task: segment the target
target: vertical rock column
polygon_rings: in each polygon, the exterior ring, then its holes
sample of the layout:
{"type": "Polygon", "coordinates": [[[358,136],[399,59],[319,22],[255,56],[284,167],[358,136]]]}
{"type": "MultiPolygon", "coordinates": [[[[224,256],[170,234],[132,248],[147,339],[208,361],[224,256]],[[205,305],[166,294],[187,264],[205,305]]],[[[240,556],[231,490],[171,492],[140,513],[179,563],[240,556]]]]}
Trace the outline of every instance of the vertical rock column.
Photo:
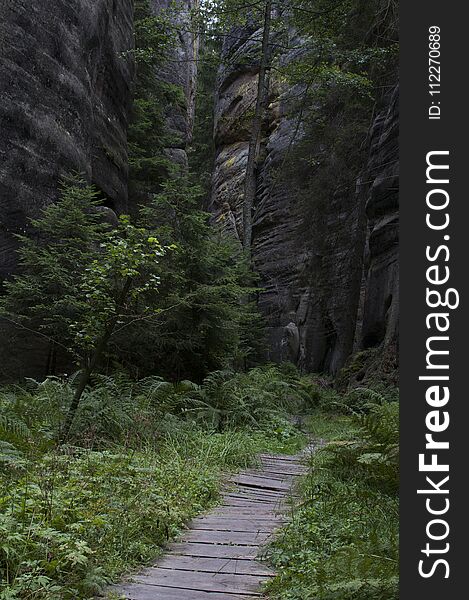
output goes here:
{"type": "Polygon", "coordinates": [[[399,90],[397,86],[390,95],[383,110],[377,115],[370,133],[370,147],[368,163],[359,183],[360,192],[366,203],[366,212],[368,220],[368,236],[366,257],[363,308],[363,322],[360,334],[362,348],[375,347],[382,344],[387,347],[396,346],[398,335],[399,297],[399,143],[399,90]]]}

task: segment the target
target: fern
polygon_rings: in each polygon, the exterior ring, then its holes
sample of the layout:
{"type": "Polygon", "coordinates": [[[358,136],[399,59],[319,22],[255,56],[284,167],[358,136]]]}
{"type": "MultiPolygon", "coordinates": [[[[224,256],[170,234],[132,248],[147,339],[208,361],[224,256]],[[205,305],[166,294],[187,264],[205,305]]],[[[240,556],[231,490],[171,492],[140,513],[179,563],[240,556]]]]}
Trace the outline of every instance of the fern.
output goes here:
{"type": "Polygon", "coordinates": [[[25,423],[17,416],[13,414],[9,415],[0,413],[0,436],[4,439],[8,438],[19,444],[27,444],[31,437],[31,432],[25,423]]]}
{"type": "Polygon", "coordinates": [[[16,447],[12,444],[4,440],[0,439],[0,468],[21,468],[27,465],[27,461],[23,453],[16,447]]]}

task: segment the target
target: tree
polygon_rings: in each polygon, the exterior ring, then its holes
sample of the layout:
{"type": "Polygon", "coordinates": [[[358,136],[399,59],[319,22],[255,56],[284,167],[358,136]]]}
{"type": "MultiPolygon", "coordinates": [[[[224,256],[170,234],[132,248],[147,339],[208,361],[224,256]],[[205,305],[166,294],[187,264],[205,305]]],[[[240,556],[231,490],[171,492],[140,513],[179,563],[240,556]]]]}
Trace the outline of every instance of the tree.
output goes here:
{"type": "Polygon", "coordinates": [[[100,216],[98,209],[99,204],[98,193],[94,188],[87,186],[78,175],[66,179],[61,187],[61,200],[46,207],[37,219],[31,219],[26,234],[17,236],[20,245],[18,253],[21,274],[4,282],[5,293],[1,299],[2,318],[12,318],[19,325],[51,341],[55,346],[72,355],[75,360],[79,357],[74,346],[75,336],[70,325],[78,320],[83,307],[78,292],[80,280],[76,274],[82,275],[86,266],[90,265],[96,256],[96,249],[110,228],[100,216]]]}
{"type": "Polygon", "coordinates": [[[102,221],[98,208],[97,191],[76,176],[63,187],[62,200],[45,208],[41,217],[32,221],[34,229],[28,236],[18,236],[21,243],[19,253],[22,272],[6,284],[0,307],[3,316],[20,325],[47,337],[56,345],[69,351],[81,368],[75,393],[62,432],[62,440],[67,437],[84,391],[107,349],[118,324],[155,311],[155,307],[145,302],[146,297],[157,289],[160,282],[158,266],[164,251],[157,238],[146,229],[132,225],[128,216],[121,216],[117,227],[113,229],[102,221]]]}
{"type": "Polygon", "coordinates": [[[257,310],[253,302],[243,304],[242,299],[255,291],[255,278],[238,244],[226,236],[211,224],[209,214],[200,209],[203,190],[185,177],[168,180],[149,205],[142,209],[140,221],[145,228],[152,230],[164,246],[173,248],[160,259],[161,284],[151,301],[159,306],[159,312],[151,319],[140,320],[131,331],[122,329],[115,341],[117,354],[121,357],[126,367],[133,369],[139,367],[141,373],[158,373],[170,379],[188,378],[200,381],[209,371],[243,364],[245,358],[254,356],[263,342],[262,327],[257,310]]]}
{"type": "Polygon", "coordinates": [[[169,12],[161,10],[157,15],[152,11],[149,0],[136,0],[134,17],[135,47],[132,52],[136,68],[135,87],[133,93],[131,116],[128,134],[129,154],[129,193],[130,203],[133,209],[147,202],[152,194],[158,191],[160,186],[170,175],[174,174],[174,166],[165,153],[165,148],[175,145],[167,126],[166,112],[169,105],[185,105],[184,93],[180,87],[165,82],[158,74],[165,65],[170,51],[173,46],[171,16],[169,12]]]}
{"type": "Polygon", "coordinates": [[[197,80],[197,87],[194,126],[191,144],[189,151],[189,168],[205,191],[206,195],[210,194],[212,172],[214,164],[215,150],[214,133],[214,92],[216,85],[217,71],[220,64],[221,43],[218,38],[208,36],[200,41],[197,80]]]}

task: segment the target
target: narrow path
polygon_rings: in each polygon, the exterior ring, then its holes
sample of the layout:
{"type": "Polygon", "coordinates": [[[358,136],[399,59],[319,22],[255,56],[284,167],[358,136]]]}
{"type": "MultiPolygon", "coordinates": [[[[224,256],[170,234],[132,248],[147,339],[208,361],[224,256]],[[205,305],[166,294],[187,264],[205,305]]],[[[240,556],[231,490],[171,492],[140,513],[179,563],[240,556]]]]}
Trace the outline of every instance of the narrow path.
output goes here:
{"type": "MultiPolygon", "coordinates": [[[[294,480],[306,471],[302,454],[296,456],[264,454],[260,456],[261,464],[259,468],[246,470],[232,477],[225,486],[221,505],[205,515],[194,519],[180,541],[170,545],[168,553],[158,561],[156,565],[132,577],[132,582],[111,588],[110,590],[129,600],[253,600],[261,596],[260,585],[275,574],[257,559],[261,546],[266,544],[274,533],[288,518],[288,499],[294,491],[294,480]]],[[[311,452],[314,448],[310,447],[306,450],[311,452]]]]}

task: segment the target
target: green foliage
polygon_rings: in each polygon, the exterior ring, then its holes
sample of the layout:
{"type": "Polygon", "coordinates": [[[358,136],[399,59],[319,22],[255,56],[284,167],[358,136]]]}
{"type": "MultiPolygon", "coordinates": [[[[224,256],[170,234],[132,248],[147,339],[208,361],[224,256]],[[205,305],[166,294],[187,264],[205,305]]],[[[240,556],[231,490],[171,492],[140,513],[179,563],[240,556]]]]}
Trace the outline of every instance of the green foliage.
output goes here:
{"type": "Polygon", "coordinates": [[[134,56],[137,69],[130,126],[128,132],[129,158],[129,193],[131,204],[135,207],[148,201],[150,195],[158,190],[162,182],[175,172],[175,168],[165,153],[165,148],[177,146],[178,141],[168,130],[166,121],[168,113],[178,107],[184,106],[186,102],[183,91],[180,87],[165,82],[161,76],[162,69],[167,68],[168,54],[173,46],[174,32],[171,31],[171,10],[162,10],[156,15],[151,8],[149,0],[135,0],[134,28],[135,34],[135,48],[132,52],[134,56]]]}
{"type": "Polygon", "coordinates": [[[201,188],[191,184],[187,178],[169,179],[162,187],[162,191],[141,211],[141,223],[148,229],[154,229],[156,235],[163,245],[173,248],[160,261],[161,283],[153,301],[159,307],[159,315],[154,319],[134,323],[134,337],[126,329],[117,343],[125,368],[132,369],[138,366],[140,375],[156,372],[168,378],[177,380],[188,378],[199,381],[210,371],[241,364],[245,357],[254,354],[262,341],[262,325],[255,306],[243,300],[256,289],[252,285],[253,278],[246,261],[235,243],[224,236],[209,223],[210,215],[199,208],[202,194],[201,188]]]}
{"type": "Polygon", "coordinates": [[[226,31],[237,25],[246,25],[250,19],[256,22],[260,19],[263,13],[264,1],[251,3],[244,0],[204,0],[201,4],[200,10],[196,11],[200,22],[207,26],[213,35],[220,31],[226,31]]]}
{"type": "Polygon", "coordinates": [[[286,378],[277,367],[271,366],[252,369],[245,373],[215,372],[210,374],[203,382],[203,398],[207,405],[206,416],[213,425],[218,428],[248,425],[252,427],[269,427],[276,418],[284,418],[290,414],[297,414],[309,399],[304,394],[297,377],[286,378]]]}
{"type": "Polygon", "coordinates": [[[173,379],[190,378],[200,380],[208,371],[242,364],[246,358],[258,351],[262,340],[262,324],[254,303],[245,301],[254,291],[252,274],[237,245],[210,225],[209,214],[199,209],[202,191],[185,178],[171,179],[164,184],[163,189],[141,213],[139,225],[134,225],[124,214],[113,229],[99,218],[97,191],[76,177],[66,181],[60,201],[45,208],[41,217],[33,221],[34,233],[21,237],[20,257],[22,272],[5,284],[5,294],[0,301],[0,309],[6,318],[47,338],[62,355],[65,350],[82,366],[90,364],[99,346],[135,373],[144,374],[157,372],[173,379]]]}
{"type": "Polygon", "coordinates": [[[83,315],[79,323],[74,324],[77,338],[86,345],[94,346],[105,333],[111,321],[118,317],[124,325],[125,311],[131,312],[133,318],[137,313],[141,319],[155,312],[156,307],[147,305],[148,296],[157,291],[160,281],[158,264],[165,251],[157,239],[148,229],[136,227],[131,224],[128,216],[123,215],[119,219],[119,226],[111,231],[101,243],[98,255],[85,269],[80,278],[78,289],[79,297],[84,299],[83,315]]]}
{"type": "Polygon", "coordinates": [[[99,204],[97,191],[84,183],[80,176],[74,176],[67,179],[62,186],[60,201],[45,208],[40,218],[31,221],[32,230],[26,235],[19,236],[20,246],[18,252],[21,274],[4,283],[5,292],[0,301],[1,315],[50,338],[74,354],[74,335],[70,326],[80,320],[84,305],[79,289],[85,268],[95,260],[99,243],[108,232],[108,227],[102,221],[96,208],[99,204]]]}
{"type": "Polygon", "coordinates": [[[154,313],[156,308],[146,302],[148,296],[154,293],[159,283],[158,261],[165,251],[152,232],[132,225],[128,217],[121,216],[117,227],[112,229],[101,220],[98,209],[97,191],[77,176],[66,180],[60,201],[44,208],[41,217],[32,221],[34,232],[19,237],[21,244],[19,251],[21,273],[5,283],[5,293],[0,302],[0,311],[4,317],[47,338],[56,346],[66,350],[82,365],[87,363],[89,356],[102,341],[113,334],[116,325],[124,326],[127,316],[144,318],[149,313],[154,313]]]}
{"type": "MultiPolygon", "coordinates": [[[[317,254],[326,256],[334,251],[333,242],[323,234],[331,209],[346,211],[352,220],[360,219],[359,206],[355,200],[357,178],[366,161],[368,149],[367,138],[373,116],[383,99],[396,82],[397,64],[397,9],[395,0],[347,0],[339,2],[332,0],[295,0],[292,4],[292,19],[303,39],[302,50],[297,59],[281,67],[280,78],[298,86],[299,94],[296,110],[302,134],[292,148],[279,177],[293,177],[302,184],[297,199],[303,206],[305,236],[313,241],[317,254]]],[[[327,265],[322,267],[324,281],[319,282],[320,286],[331,285],[332,274],[327,272],[327,265]]]]}
{"type": "Polygon", "coordinates": [[[158,547],[177,534],[185,522],[217,499],[220,468],[245,466],[251,460],[253,445],[245,434],[229,433],[211,437],[200,431],[186,431],[161,443],[158,454],[149,448],[131,452],[122,449],[95,451],[51,452],[40,459],[12,485],[3,481],[0,503],[0,589],[1,598],[55,599],[90,598],[108,581],[134,565],[154,558],[158,547]]]}
{"type": "Polygon", "coordinates": [[[50,444],[60,426],[73,396],[75,375],[67,381],[51,378],[41,383],[29,379],[23,387],[12,386],[0,391],[0,598],[24,600],[67,600],[94,597],[104,585],[132,567],[152,560],[164,544],[178,533],[189,519],[217,501],[222,472],[246,467],[254,462],[256,453],[264,451],[296,452],[306,440],[289,422],[286,410],[302,401],[294,395],[299,376],[292,375],[286,382],[278,369],[268,367],[240,375],[224,373],[214,374],[201,386],[186,380],[175,385],[153,376],[135,383],[122,373],[111,377],[98,375],[85,393],[74,422],[69,445],[56,448],[50,444]],[[243,415],[236,405],[245,389],[263,404],[260,412],[253,401],[244,401],[243,415]],[[225,411],[224,422],[214,423],[211,413],[225,411]],[[218,381],[223,388],[223,394],[216,390],[218,381]],[[256,411],[254,420],[249,411],[256,411]]]}
{"type": "MultiPolygon", "coordinates": [[[[312,457],[310,473],[302,483],[302,500],[293,512],[292,521],[269,549],[269,557],[280,574],[268,585],[269,598],[296,600],[304,599],[333,600],[390,600],[398,598],[398,403],[381,400],[370,405],[369,413],[350,418],[312,415],[312,431],[321,437],[334,440],[312,457]]],[[[369,393],[366,402],[370,403],[369,393]]]]}
{"type": "MultiPolygon", "coordinates": [[[[296,0],[292,3],[293,19],[294,23],[305,37],[307,51],[299,62],[293,66],[293,74],[300,75],[303,82],[320,82],[320,88],[339,85],[350,86],[359,94],[369,95],[374,93],[376,84],[389,74],[386,70],[396,65],[398,33],[397,24],[397,2],[393,0],[346,0],[338,2],[331,0],[296,0]]],[[[320,94],[325,90],[318,89],[320,94]]]]}
{"type": "MultiPolygon", "coordinates": [[[[301,379],[297,376],[285,377],[277,367],[270,366],[251,370],[246,373],[223,371],[211,373],[200,385],[191,381],[169,382],[155,375],[135,382],[122,372],[110,377],[96,373],[90,386],[86,389],[73,426],[71,441],[83,447],[95,448],[113,444],[122,444],[143,447],[156,441],[172,422],[184,431],[187,424],[210,431],[224,431],[228,429],[247,427],[258,431],[269,431],[279,427],[279,438],[288,437],[287,431],[296,436],[297,430],[287,424],[289,415],[301,411],[310,400],[301,387],[301,379]]],[[[33,457],[48,450],[56,437],[73,397],[77,376],[73,375],[66,382],[52,376],[41,383],[29,380],[26,386],[14,386],[3,388],[0,392],[0,438],[33,457]]]]}
{"type": "Polygon", "coordinates": [[[214,38],[207,37],[202,39],[199,51],[199,63],[197,79],[197,88],[194,127],[192,141],[189,150],[189,166],[192,173],[196,176],[198,181],[207,195],[210,191],[215,152],[214,135],[214,91],[216,87],[216,80],[218,69],[220,65],[221,43],[214,38]]]}

